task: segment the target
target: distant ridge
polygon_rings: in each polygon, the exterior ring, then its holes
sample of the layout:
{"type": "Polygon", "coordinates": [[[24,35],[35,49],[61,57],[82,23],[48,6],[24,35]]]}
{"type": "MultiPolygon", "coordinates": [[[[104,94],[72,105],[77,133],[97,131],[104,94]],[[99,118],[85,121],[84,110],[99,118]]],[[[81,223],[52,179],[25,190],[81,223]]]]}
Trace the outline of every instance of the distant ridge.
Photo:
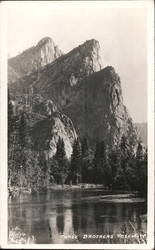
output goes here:
{"type": "Polygon", "coordinates": [[[137,127],[139,136],[142,141],[146,146],[147,144],[147,123],[135,123],[136,127],[137,127]]]}

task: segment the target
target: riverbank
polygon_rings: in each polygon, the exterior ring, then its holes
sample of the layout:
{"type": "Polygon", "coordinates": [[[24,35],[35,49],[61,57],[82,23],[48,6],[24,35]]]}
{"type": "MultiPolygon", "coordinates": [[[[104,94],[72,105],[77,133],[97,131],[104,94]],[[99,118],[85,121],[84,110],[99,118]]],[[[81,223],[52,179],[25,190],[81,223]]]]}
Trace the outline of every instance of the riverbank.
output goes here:
{"type": "MultiPolygon", "coordinates": [[[[47,190],[69,190],[86,189],[101,189],[107,191],[116,191],[114,190],[106,188],[101,184],[90,184],[80,183],[82,184],[74,185],[69,185],[63,184],[65,185],[60,185],[56,184],[50,185],[46,187],[31,188],[25,187],[13,186],[9,186],[8,190],[10,194],[14,192],[15,193],[28,193],[39,192],[47,190]]],[[[124,193],[129,193],[129,190],[115,190],[117,191],[124,193]]],[[[137,191],[132,191],[132,193],[137,194],[137,191]]]]}
{"type": "MultiPolygon", "coordinates": [[[[137,191],[121,190],[113,190],[105,188],[103,185],[99,184],[89,184],[81,183],[83,184],[73,185],[58,185],[56,184],[41,188],[33,189],[34,188],[22,187],[12,186],[8,188],[8,197],[11,198],[18,197],[19,195],[26,194],[43,193],[49,191],[65,191],[88,190],[104,191],[105,193],[106,194],[98,197],[98,198],[103,199],[107,202],[112,202],[110,201],[117,202],[122,202],[126,200],[124,199],[129,199],[126,201],[130,202],[134,201],[138,197],[139,200],[138,193],[137,191]]],[[[143,198],[139,201],[145,201],[145,198],[141,197],[143,198]]]]}
{"type": "Polygon", "coordinates": [[[15,186],[10,186],[8,189],[8,191],[10,195],[14,193],[14,194],[17,193],[15,194],[22,193],[31,193],[35,192],[34,193],[43,191],[48,190],[66,190],[83,189],[97,189],[99,188],[107,190],[103,185],[99,184],[83,184],[73,185],[69,185],[63,184],[65,185],[52,184],[54,185],[50,185],[46,187],[39,187],[34,189],[34,188],[23,187],[15,186]]]}
{"type": "Polygon", "coordinates": [[[55,184],[51,185],[46,187],[46,188],[44,187],[40,188],[40,187],[36,189],[32,188],[24,187],[12,186],[8,188],[8,194],[9,198],[12,198],[24,193],[26,194],[39,193],[44,192],[50,190],[57,191],[62,190],[69,191],[81,189],[102,189],[106,190],[103,185],[97,184],[87,184],[69,185],[62,185],[55,184]]]}

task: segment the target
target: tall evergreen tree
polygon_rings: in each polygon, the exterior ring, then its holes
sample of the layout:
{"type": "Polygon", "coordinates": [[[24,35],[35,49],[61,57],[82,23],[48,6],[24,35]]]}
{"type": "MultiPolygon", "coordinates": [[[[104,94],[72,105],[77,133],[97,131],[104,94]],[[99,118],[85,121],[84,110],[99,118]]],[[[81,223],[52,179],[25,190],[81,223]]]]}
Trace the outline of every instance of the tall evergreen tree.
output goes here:
{"type": "Polygon", "coordinates": [[[143,146],[142,146],[141,142],[139,142],[136,153],[135,164],[135,179],[136,187],[140,194],[146,196],[147,192],[147,150],[144,150],[143,146]]]}
{"type": "Polygon", "coordinates": [[[121,142],[120,145],[120,159],[121,169],[118,170],[118,179],[120,187],[121,188],[123,188],[128,189],[129,187],[127,179],[127,170],[129,166],[130,155],[130,151],[128,147],[127,140],[125,137],[126,136],[122,136],[121,142]]]}
{"type": "Polygon", "coordinates": [[[115,187],[117,180],[117,176],[118,170],[119,172],[121,167],[120,164],[120,150],[119,152],[118,148],[114,147],[116,148],[113,148],[109,154],[109,163],[111,167],[112,183],[112,188],[116,188],[115,187]]]}
{"type": "Polygon", "coordinates": [[[147,176],[148,164],[148,157],[147,148],[144,153],[143,164],[142,170],[141,173],[141,192],[142,196],[148,197],[147,196],[147,184],[148,180],[147,176]]]}
{"type": "Polygon", "coordinates": [[[26,146],[26,139],[27,133],[28,123],[27,116],[25,112],[24,111],[21,115],[20,119],[19,130],[19,139],[21,147],[22,148],[26,146]]]}
{"type": "Polygon", "coordinates": [[[74,141],[72,156],[71,161],[70,178],[74,184],[78,184],[80,182],[81,178],[81,171],[82,155],[81,144],[78,138],[74,141]]]}
{"type": "Polygon", "coordinates": [[[9,91],[8,94],[8,117],[10,121],[11,119],[14,115],[14,109],[10,96],[9,91]]]}
{"type": "Polygon", "coordinates": [[[9,147],[13,140],[12,132],[14,132],[15,128],[15,117],[14,106],[10,97],[10,94],[8,90],[8,141],[9,147]]]}
{"type": "Polygon", "coordinates": [[[88,155],[89,147],[87,138],[84,138],[82,141],[82,146],[81,144],[82,152],[82,157],[84,157],[88,155]]]}
{"type": "Polygon", "coordinates": [[[84,138],[82,141],[82,160],[81,175],[81,179],[82,183],[88,183],[92,181],[92,169],[93,153],[89,146],[87,138],[84,138]]]}
{"type": "Polygon", "coordinates": [[[136,153],[136,158],[137,164],[139,164],[143,161],[144,157],[143,147],[142,146],[141,142],[139,142],[138,145],[136,153]]]}
{"type": "Polygon", "coordinates": [[[66,159],[65,147],[63,139],[59,137],[58,143],[57,144],[56,155],[55,156],[59,163],[61,164],[64,159],[65,157],[66,159]]]}
{"type": "Polygon", "coordinates": [[[59,139],[57,145],[57,149],[56,153],[55,158],[58,164],[59,172],[58,174],[57,172],[58,179],[62,180],[61,181],[61,184],[64,184],[65,182],[66,177],[68,169],[68,162],[66,157],[65,146],[63,139],[59,137],[59,139]]]}
{"type": "Polygon", "coordinates": [[[134,167],[134,152],[132,148],[128,143],[127,138],[124,136],[122,136],[119,148],[117,151],[118,157],[118,166],[116,169],[116,171],[113,186],[118,189],[123,189],[128,190],[133,188],[134,167]]]}
{"type": "Polygon", "coordinates": [[[97,142],[96,144],[96,148],[94,158],[94,172],[93,170],[94,182],[97,183],[102,183],[103,179],[102,178],[103,173],[102,164],[101,149],[100,142],[97,142]]]}
{"type": "Polygon", "coordinates": [[[111,168],[109,164],[108,155],[106,147],[104,141],[103,141],[96,143],[96,149],[94,157],[94,178],[95,183],[102,184],[103,184],[108,187],[110,187],[112,182],[111,172],[111,168]]]}

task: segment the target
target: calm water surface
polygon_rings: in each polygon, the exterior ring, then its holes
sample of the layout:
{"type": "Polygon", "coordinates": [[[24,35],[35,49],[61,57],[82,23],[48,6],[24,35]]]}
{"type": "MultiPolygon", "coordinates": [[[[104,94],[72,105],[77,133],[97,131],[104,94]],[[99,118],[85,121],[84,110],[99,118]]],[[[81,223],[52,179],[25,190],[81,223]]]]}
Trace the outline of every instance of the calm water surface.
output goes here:
{"type": "MultiPolygon", "coordinates": [[[[50,191],[40,194],[22,194],[20,197],[9,202],[9,228],[19,227],[22,231],[31,236],[33,235],[36,239],[36,243],[58,243],[109,243],[108,235],[126,235],[138,233],[142,234],[146,233],[146,222],[141,221],[141,215],[146,214],[146,204],[143,202],[136,203],[126,202],[127,203],[121,202],[116,203],[112,202],[106,202],[102,197],[106,192],[102,190],[85,190],[63,191],[50,191]],[[100,238],[92,239],[93,235],[99,235],[100,238]]],[[[120,243],[118,238],[116,243],[120,243]]]]}

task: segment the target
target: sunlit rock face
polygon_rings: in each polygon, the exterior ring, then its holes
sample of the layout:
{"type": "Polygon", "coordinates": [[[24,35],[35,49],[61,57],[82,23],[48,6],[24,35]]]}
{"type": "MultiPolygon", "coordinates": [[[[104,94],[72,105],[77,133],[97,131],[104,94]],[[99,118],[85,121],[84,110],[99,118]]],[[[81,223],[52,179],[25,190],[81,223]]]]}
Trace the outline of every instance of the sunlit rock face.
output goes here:
{"type": "Polygon", "coordinates": [[[52,136],[50,140],[50,144],[49,155],[50,158],[54,156],[56,152],[57,145],[59,138],[63,139],[65,146],[66,157],[69,159],[71,157],[73,144],[75,139],[77,138],[77,135],[74,128],[72,123],[70,119],[67,117],[63,115],[60,117],[54,117],[52,120],[53,124],[51,130],[52,136]]]}
{"type": "Polygon", "coordinates": [[[41,103],[37,105],[39,106],[35,109],[38,111],[34,113],[34,124],[33,124],[31,133],[33,138],[33,140],[35,143],[35,149],[43,149],[46,155],[46,158],[51,158],[55,155],[59,138],[63,139],[65,148],[66,156],[69,160],[70,158],[72,153],[72,149],[74,142],[75,139],[77,139],[77,134],[75,130],[72,122],[70,118],[60,112],[52,100],[48,99],[49,100],[45,100],[41,103]]]}
{"type": "Polygon", "coordinates": [[[47,64],[52,62],[63,54],[62,53],[61,51],[51,38],[47,37],[45,37],[39,41],[37,45],[30,48],[26,50],[17,56],[9,59],[8,62],[9,67],[8,68],[8,74],[9,82],[13,82],[22,77],[34,71],[39,69],[47,64]]]}

